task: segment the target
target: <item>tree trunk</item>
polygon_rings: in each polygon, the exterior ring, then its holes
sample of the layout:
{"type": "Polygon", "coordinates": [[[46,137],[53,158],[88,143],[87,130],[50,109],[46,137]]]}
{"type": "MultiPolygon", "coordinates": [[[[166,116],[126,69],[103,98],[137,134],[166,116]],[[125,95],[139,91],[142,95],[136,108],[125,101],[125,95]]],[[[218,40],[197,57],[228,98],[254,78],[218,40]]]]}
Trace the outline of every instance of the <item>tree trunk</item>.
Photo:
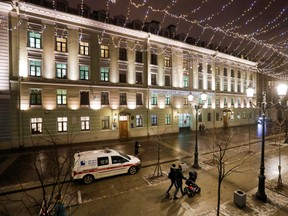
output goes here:
{"type": "Polygon", "coordinates": [[[219,167],[218,182],[218,188],[217,203],[217,216],[221,215],[220,214],[220,206],[221,192],[221,188],[222,178],[223,180],[222,175],[222,164],[220,163],[219,167]]]}

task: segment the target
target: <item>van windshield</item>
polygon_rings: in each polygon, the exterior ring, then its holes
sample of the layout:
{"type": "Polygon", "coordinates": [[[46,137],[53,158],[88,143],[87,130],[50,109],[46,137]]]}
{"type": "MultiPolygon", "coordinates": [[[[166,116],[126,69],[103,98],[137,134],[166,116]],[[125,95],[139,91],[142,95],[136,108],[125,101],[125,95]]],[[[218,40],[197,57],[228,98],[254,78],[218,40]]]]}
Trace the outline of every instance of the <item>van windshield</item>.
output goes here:
{"type": "Polygon", "coordinates": [[[123,153],[119,152],[120,155],[128,160],[131,160],[131,158],[127,155],[123,153]]]}

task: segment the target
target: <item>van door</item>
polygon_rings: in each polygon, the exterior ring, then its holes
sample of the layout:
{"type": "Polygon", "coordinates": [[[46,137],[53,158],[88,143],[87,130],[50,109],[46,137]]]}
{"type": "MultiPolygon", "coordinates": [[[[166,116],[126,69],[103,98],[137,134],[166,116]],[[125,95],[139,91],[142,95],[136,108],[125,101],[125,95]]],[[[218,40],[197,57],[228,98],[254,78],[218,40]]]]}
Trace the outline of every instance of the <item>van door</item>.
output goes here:
{"type": "Polygon", "coordinates": [[[124,165],[127,165],[128,160],[120,156],[111,156],[112,161],[112,165],[115,175],[118,174],[120,174],[127,173],[129,168],[130,167],[124,165]]]}
{"type": "Polygon", "coordinates": [[[110,157],[106,156],[104,157],[98,157],[97,160],[98,165],[97,172],[97,178],[101,178],[106,177],[113,175],[113,170],[111,168],[111,162],[110,164],[111,159],[109,160],[110,157]]]}

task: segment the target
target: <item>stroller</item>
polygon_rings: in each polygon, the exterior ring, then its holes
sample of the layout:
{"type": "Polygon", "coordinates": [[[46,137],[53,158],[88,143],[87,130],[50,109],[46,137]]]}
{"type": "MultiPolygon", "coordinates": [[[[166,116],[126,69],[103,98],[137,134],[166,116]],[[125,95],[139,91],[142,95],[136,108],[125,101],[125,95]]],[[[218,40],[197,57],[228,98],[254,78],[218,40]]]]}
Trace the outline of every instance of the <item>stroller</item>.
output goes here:
{"type": "Polygon", "coordinates": [[[184,193],[188,195],[188,197],[192,197],[196,194],[197,194],[201,192],[201,189],[195,182],[197,178],[197,172],[195,171],[191,172],[189,172],[189,177],[186,181],[185,184],[187,185],[184,189],[184,193]]]}

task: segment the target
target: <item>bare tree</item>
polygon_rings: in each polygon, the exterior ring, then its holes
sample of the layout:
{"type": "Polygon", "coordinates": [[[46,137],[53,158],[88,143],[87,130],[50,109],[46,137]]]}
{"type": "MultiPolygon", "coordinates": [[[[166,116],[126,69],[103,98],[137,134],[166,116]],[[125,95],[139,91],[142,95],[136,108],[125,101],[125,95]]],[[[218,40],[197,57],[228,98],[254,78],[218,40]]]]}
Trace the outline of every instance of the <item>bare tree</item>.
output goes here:
{"type": "MultiPolygon", "coordinates": [[[[29,174],[30,182],[32,178],[34,183],[32,188],[27,188],[25,181],[22,176],[18,176],[19,185],[23,195],[13,196],[6,196],[6,200],[5,203],[10,202],[17,202],[23,210],[22,215],[36,215],[36,214],[48,216],[59,215],[59,209],[66,212],[65,207],[71,205],[76,199],[78,190],[77,186],[71,184],[72,181],[71,176],[71,167],[73,164],[73,156],[70,148],[61,149],[57,142],[56,135],[46,130],[47,137],[45,138],[39,136],[33,139],[34,146],[29,155],[32,159],[32,163],[25,168],[29,174]],[[40,142],[48,144],[48,150],[38,150],[41,149],[38,145],[40,142]]],[[[6,208],[1,200],[0,212],[7,212],[7,215],[16,209],[6,208]]],[[[75,136],[69,135],[69,142],[73,142],[75,136]]]]}
{"type": "Polygon", "coordinates": [[[223,128],[214,128],[208,131],[208,133],[210,138],[210,146],[212,150],[213,148],[213,160],[216,161],[218,172],[218,180],[217,203],[217,216],[219,216],[220,212],[221,185],[225,177],[235,172],[241,172],[240,169],[246,161],[246,157],[242,160],[237,160],[235,156],[239,154],[239,152],[234,153],[230,151],[228,153],[230,143],[233,136],[233,133],[228,133],[226,132],[228,131],[223,128]]]}

